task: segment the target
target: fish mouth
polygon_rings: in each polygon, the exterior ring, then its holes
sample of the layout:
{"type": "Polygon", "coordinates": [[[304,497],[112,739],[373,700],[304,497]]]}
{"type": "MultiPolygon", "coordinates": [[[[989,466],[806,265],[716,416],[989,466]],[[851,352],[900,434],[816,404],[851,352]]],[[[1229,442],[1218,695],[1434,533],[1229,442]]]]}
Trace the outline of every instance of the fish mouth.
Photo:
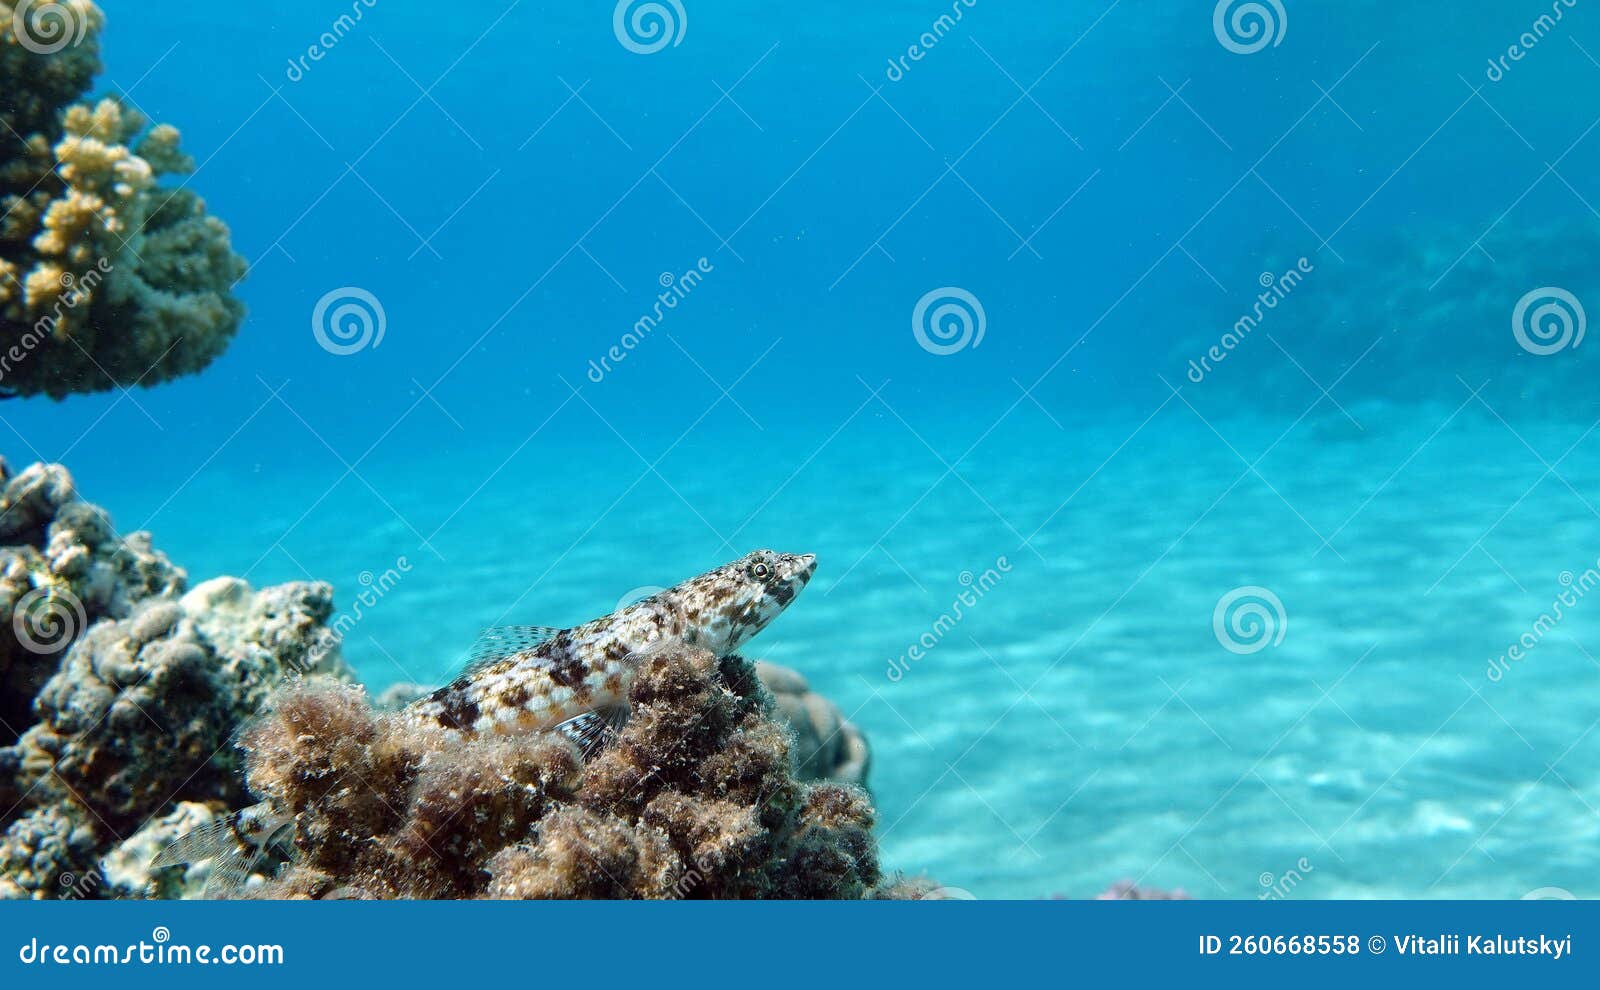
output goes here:
{"type": "Polygon", "coordinates": [[[817,565],[817,559],[816,554],[807,554],[799,555],[798,560],[800,568],[795,578],[801,587],[805,586],[814,575],[817,565]]]}

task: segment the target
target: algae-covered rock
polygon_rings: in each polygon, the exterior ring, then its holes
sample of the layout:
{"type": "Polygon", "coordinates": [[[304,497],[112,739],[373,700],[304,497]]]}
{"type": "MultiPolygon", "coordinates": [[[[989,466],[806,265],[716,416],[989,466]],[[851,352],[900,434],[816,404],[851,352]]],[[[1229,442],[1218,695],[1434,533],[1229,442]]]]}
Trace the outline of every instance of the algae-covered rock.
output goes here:
{"type": "Polygon", "coordinates": [[[599,754],[585,761],[568,741],[551,732],[476,739],[429,729],[374,709],[355,688],[291,688],[243,738],[251,790],[295,817],[297,857],[261,894],[292,897],[665,898],[860,898],[879,883],[871,801],[851,785],[803,782],[794,774],[788,728],[773,716],[770,699],[750,663],[680,646],[643,659],[631,691],[629,721],[599,754]]]}

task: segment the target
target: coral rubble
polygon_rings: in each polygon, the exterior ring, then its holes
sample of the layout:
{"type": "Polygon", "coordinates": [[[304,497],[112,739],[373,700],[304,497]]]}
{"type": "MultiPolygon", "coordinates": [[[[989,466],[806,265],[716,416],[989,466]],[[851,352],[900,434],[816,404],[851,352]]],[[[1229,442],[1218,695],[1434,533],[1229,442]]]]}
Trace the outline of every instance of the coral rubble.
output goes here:
{"type": "Polygon", "coordinates": [[[550,732],[474,741],[409,725],[373,708],[357,688],[292,688],[242,738],[250,789],[296,815],[296,860],[257,892],[263,896],[325,897],[648,898],[859,898],[879,882],[870,801],[855,786],[799,781],[790,762],[790,732],[771,713],[771,702],[751,663],[675,647],[645,658],[632,690],[628,723],[598,756],[585,762],[569,742],[550,732]]]}
{"type": "Polygon", "coordinates": [[[230,292],[247,271],[243,260],[232,251],[227,226],[207,214],[202,200],[184,186],[162,187],[160,178],[193,170],[193,162],[179,150],[179,131],[167,124],[152,125],[116,98],[82,101],[100,67],[98,47],[104,16],[90,0],[28,5],[0,2],[0,184],[0,387],[12,394],[67,394],[158,382],[202,369],[226,347],[243,319],[243,306],[230,292]]]}
{"type": "Polygon", "coordinates": [[[215,579],[185,593],[186,575],[151,546],[148,534],[118,535],[104,511],[77,498],[71,477],[58,465],[36,465],[14,475],[0,461],[0,617],[0,727],[5,733],[0,762],[0,897],[114,895],[116,883],[78,884],[85,877],[109,878],[100,861],[177,801],[211,801],[234,806],[242,799],[230,737],[256,712],[274,686],[300,676],[346,678],[349,674],[327,640],[332,590],[323,583],[293,583],[257,591],[234,578],[215,579]]]}

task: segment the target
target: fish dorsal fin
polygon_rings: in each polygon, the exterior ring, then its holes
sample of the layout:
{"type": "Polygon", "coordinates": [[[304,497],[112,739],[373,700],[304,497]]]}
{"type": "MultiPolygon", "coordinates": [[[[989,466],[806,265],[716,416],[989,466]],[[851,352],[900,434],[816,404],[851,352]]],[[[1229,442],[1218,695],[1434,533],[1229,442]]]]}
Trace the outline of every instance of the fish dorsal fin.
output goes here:
{"type": "Polygon", "coordinates": [[[532,650],[545,643],[563,631],[553,627],[529,625],[504,625],[487,627],[480,634],[469,653],[467,662],[459,676],[469,676],[480,671],[485,667],[517,654],[532,650]]]}
{"type": "Polygon", "coordinates": [[[629,710],[626,705],[614,705],[583,713],[557,725],[554,730],[576,745],[585,759],[591,759],[619,732],[628,718],[629,710]]]}

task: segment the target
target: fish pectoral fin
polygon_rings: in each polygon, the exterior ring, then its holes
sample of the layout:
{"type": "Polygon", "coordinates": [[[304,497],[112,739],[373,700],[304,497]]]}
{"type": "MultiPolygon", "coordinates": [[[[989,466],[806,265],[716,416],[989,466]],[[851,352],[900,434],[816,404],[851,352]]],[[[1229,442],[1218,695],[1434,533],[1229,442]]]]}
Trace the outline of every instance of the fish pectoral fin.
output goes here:
{"type": "Polygon", "coordinates": [[[152,860],[151,869],[210,862],[210,869],[202,894],[206,899],[230,899],[243,892],[251,875],[257,873],[270,874],[275,871],[274,859],[292,854],[293,819],[279,816],[262,804],[219,817],[176,838],[161,849],[152,860]],[[257,832],[261,835],[259,847],[253,846],[242,837],[257,832]]]}
{"type": "Polygon", "coordinates": [[[592,759],[618,733],[627,721],[629,710],[626,705],[612,705],[581,714],[557,725],[554,730],[577,746],[585,759],[592,759]]]}
{"type": "Polygon", "coordinates": [[[504,625],[487,627],[482,631],[469,652],[467,662],[460,676],[468,676],[491,664],[523,652],[534,649],[559,634],[561,630],[553,627],[529,625],[504,625]]]}
{"type": "Polygon", "coordinates": [[[236,838],[232,815],[225,815],[197,827],[172,840],[160,849],[152,860],[150,869],[155,869],[196,863],[221,857],[239,850],[239,844],[236,838]]]}

